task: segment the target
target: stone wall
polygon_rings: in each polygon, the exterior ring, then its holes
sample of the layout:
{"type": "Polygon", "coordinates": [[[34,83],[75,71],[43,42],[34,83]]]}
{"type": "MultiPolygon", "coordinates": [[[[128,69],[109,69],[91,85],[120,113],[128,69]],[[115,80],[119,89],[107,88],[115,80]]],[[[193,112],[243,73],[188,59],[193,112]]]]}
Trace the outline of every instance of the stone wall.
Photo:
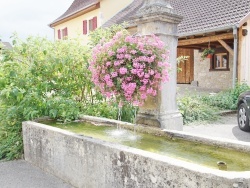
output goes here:
{"type": "Polygon", "coordinates": [[[229,55],[229,67],[230,71],[209,71],[210,67],[210,59],[206,58],[205,60],[201,61],[201,54],[198,50],[194,50],[194,80],[197,81],[198,81],[198,86],[201,87],[215,89],[228,89],[232,87],[233,69],[233,56],[229,55]]]}
{"type": "Polygon", "coordinates": [[[47,172],[56,176],[76,187],[81,188],[146,188],[185,187],[189,188],[202,187],[215,187],[219,188],[232,187],[238,187],[245,188],[250,186],[250,172],[228,172],[211,169],[198,165],[156,154],[116,144],[113,144],[99,140],[81,136],[63,130],[33,122],[23,122],[23,129],[24,153],[25,160],[47,172]]]}

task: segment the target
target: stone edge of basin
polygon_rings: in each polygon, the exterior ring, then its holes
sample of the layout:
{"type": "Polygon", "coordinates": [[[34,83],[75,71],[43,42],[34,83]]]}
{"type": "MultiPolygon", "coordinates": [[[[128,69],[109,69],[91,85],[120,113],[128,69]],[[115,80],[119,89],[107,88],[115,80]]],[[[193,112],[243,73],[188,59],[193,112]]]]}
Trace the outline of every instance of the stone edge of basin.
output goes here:
{"type": "Polygon", "coordinates": [[[165,130],[161,130],[169,134],[173,136],[173,137],[180,138],[187,140],[200,142],[205,143],[210,145],[214,145],[223,147],[231,149],[235,149],[239,151],[248,152],[250,152],[250,143],[245,142],[241,141],[226,139],[227,138],[213,137],[213,138],[206,136],[198,134],[182,132],[183,131],[165,130]]]}
{"type": "MultiPolygon", "coordinates": [[[[139,149],[126,146],[120,144],[112,143],[105,141],[89,137],[79,135],[62,129],[39,123],[31,121],[26,121],[22,123],[23,128],[25,126],[35,126],[45,130],[47,129],[47,130],[55,132],[59,132],[61,134],[76,137],[83,140],[94,143],[99,144],[119,150],[131,153],[138,155],[142,155],[142,156],[151,158],[158,161],[161,161],[168,164],[177,166],[180,168],[185,168],[189,170],[196,171],[200,173],[202,173],[214,175],[224,178],[233,179],[249,179],[250,175],[250,171],[237,172],[233,171],[223,171],[216,169],[214,169],[200,165],[184,161],[180,159],[177,159],[146,151],[139,149]]],[[[107,120],[106,118],[105,121],[107,120]]]]}
{"type": "MultiPolygon", "coordinates": [[[[169,136],[172,137],[181,138],[181,139],[193,141],[205,143],[209,145],[215,145],[227,148],[235,149],[241,151],[246,152],[250,152],[250,143],[248,143],[241,141],[232,140],[224,138],[218,138],[220,137],[214,138],[198,134],[191,133],[187,133],[182,131],[169,130],[165,129],[161,130],[160,129],[158,130],[165,133],[169,136]]],[[[98,117],[93,116],[81,115],[80,119],[88,121],[92,121],[104,124],[107,123],[125,125],[130,126],[134,126],[134,124],[126,122],[123,122],[106,118],[98,117]]],[[[150,128],[148,127],[143,127],[146,128],[150,128]]],[[[139,125],[137,126],[142,126],[140,125],[139,125]]],[[[157,129],[155,128],[154,128],[152,129],[157,129]]]]}

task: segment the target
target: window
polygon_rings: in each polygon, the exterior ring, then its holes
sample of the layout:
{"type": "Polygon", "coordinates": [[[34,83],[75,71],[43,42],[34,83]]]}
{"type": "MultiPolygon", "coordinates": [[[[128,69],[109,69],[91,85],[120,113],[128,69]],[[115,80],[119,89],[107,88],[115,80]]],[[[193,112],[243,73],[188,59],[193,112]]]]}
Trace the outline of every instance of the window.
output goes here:
{"type": "Polygon", "coordinates": [[[93,29],[94,31],[97,27],[97,17],[94,17],[93,20],[93,29]]]}
{"type": "Polygon", "coordinates": [[[226,49],[216,49],[214,54],[210,61],[210,71],[227,71],[231,70],[229,68],[229,55],[227,51],[224,50],[226,49]]]}
{"type": "Polygon", "coordinates": [[[83,23],[83,34],[86,35],[87,33],[87,20],[84,20],[83,23]]]}
{"type": "Polygon", "coordinates": [[[214,63],[214,68],[217,69],[227,69],[228,62],[228,58],[226,53],[217,53],[219,54],[215,54],[214,57],[215,62],[214,63]]]}
{"type": "Polygon", "coordinates": [[[60,29],[56,32],[58,32],[58,38],[60,41],[61,37],[61,30],[60,29]]]}
{"type": "Polygon", "coordinates": [[[62,32],[62,38],[65,39],[67,38],[68,34],[68,32],[67,27],[63,29],[62,32]]]}
{"type": "Polygon", "coordinates": [[[97,17],[95,17],[89,20],[89,31],[92,31],[96,29],[97,27],[97,17]]]}
{"type": "Polygon", "coordinates": [[[94,30],[93,27],[93,19],[92,19],[90,20],[89,21],[89,31],[93,31],[94,30]]]}

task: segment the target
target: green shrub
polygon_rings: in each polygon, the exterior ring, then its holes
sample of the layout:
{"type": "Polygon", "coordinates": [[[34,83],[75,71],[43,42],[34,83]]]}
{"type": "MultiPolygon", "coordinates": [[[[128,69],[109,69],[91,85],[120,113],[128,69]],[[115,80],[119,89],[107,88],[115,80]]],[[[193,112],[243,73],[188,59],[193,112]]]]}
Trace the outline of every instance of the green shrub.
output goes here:
{"type": "Polygon", "coordinates": [[[202,97],[202,101],[211,106],[215,106],[221,109],[226,110],[236,110],[237,108],[237,102],[238,98],[241,93],[250,89],[248,85],[246,84],[238,84],[234,89],[226,90],[228,91],[223,91],[219,93],[214,95],[210,95],[204,96],[202,97]]]}
{"type": "Polygon", "coordinates": [[[7,51],[3,53],[3,57],[0,61],[0,103],[1,107],[0,124],[1,129],[0,146],[0,159],[15,159],[20,157],[22,153],[22,144],[21,125],[22,121],[30,120],[46,115],[64,122],[76,119],[80,113],[81,107],[96,100],[102,99],[98,93],[93,92],[93,85],[91,81],[91,76],[88,65],[89,49],[81,45],[81,41],[75,40],[66,40],[53,42],[43,38],[35,37],[31,37],[25,41],[21,41],[17,38],[14,39],[14,45],[13,50],[7,51]]]}
{"type": "Polygon", "coordinates": [[[74,100],[65,98],[57,97],[59,98],[54,98],[47,101],[46,107],[46,111],[45,115],[47,115],[52,118],[57,119],[57,121],[69,122],[75,120],[79,118],[80,110],[80,103],[74,100]]]}
{"type": "Polygon", "coordinates": [[[117,119],[117,110],[114,104],[113,103],[109,103],[104,101],[99,101],[101,102],[95,103],[88,105],[83,106],[82,111],[83,114],[86,115],[101,117],[103,117],[111,119],[117,119]]]}
{"type": "Polygon", "coordinates": [[[218,114],[216,113],[219,111],[215,108],[206,104],[207,103],[202,102],[201,97],[190,96],[186,96],[179,99],[178,100],[178,106],[181,113],[183,117],[184,123],[185,124],[187,124],[196,121],[210,121],[215,120],[218,118],[218,114]]]}
{"type": "Polygon", "coordinates": [[[22,130],[20,125],[18,121],[16,124],[12,125],[4,126],[0,126],[1,129],[2,127],[2,131],[0,131],[0,160],[2,159],[9,160],[21,158],[21,157],[23,153],[23,149],[22,130]]]}
{"type": "MultiPolygon", "coordinates": [[[[107,102],[103,101],[98,103],[90,105],[87,105],[83,107],[82,112],[83,114],[92,116],[103,117],[117,120],[118,118],[118,104],[115,102],[111,102],[113,101],[107,102]]],[[[134,112],[135,108],[132,105],[128,104],[124,104],[121,111],[121,120],[127,122],[131,122],[131,124],[134,120],[134,112]]]]}
{"type": "Polygon", "coordinates": [[[93,47],[100,43],[103,39],[107,41],[109,41],[117,32],[122,31],[127,32],[127,30],[125,29],[127,25],[126,23],[122,24],[115,24],[110,27],[101,28],[103,27],[98,28],[95,30],[91,32],[90,31],[89,38],[89,44],[92,48],[93,47]]]}
{"type": "Polygon", "coordinates": [[[183,116],[184,120],[184,124],[190,123],[196,121],[211,121],[215,120],[219,117],[218,112],[221,110],[236,110],[237,108],[237,102],[238,98],[241,93],[250,89],[248,85],[246,84],[238,84],[235,88],[212,95],[192,96],[186,96],[179,99],[178,100],[178,105],[179,109],[183,116]]]}

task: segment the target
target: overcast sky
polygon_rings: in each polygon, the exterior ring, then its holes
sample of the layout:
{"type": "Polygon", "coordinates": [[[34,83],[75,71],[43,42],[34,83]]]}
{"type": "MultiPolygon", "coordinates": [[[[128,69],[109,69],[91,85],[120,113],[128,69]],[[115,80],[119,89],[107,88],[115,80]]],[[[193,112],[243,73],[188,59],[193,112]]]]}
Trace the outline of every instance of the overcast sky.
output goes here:
{"type": "Polygon", "coordinates": [[[0,0],[0,40],[5,41],[11,42],[11,39],[9,39],[13,32],[17,32],[19,37],[23,39],[31,35],[45,36],[50,39],[53,39],[54,35],[53,30],[47,25],[63,14],[71,4],[74,0],[0,0]]]}

